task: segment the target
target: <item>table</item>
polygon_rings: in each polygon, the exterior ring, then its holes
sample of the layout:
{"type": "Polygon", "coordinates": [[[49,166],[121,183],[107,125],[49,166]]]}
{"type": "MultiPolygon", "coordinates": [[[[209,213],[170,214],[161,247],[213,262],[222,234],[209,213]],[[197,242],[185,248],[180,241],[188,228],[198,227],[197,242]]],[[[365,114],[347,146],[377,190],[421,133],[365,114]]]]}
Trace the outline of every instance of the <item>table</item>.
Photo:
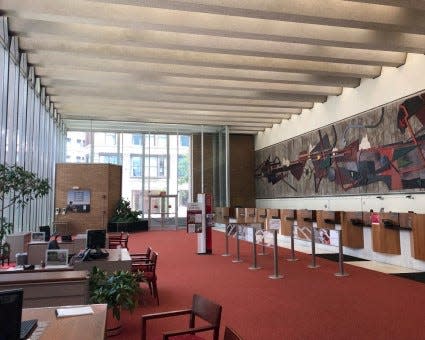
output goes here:
{"type": "Polygon", "coordinates": [[[30,339],[51,340],[49,339],[72,340],[79,339],[102,340],[104,339],[106,319],[107,304],[92,304],[91,306],[95,314],[90,315],[76,316],[71,317],[57,318],[55,312],[57,307],[31,308],[24,308],[22,312],[22,320],[37,319],[39,324],[30,339]]]}

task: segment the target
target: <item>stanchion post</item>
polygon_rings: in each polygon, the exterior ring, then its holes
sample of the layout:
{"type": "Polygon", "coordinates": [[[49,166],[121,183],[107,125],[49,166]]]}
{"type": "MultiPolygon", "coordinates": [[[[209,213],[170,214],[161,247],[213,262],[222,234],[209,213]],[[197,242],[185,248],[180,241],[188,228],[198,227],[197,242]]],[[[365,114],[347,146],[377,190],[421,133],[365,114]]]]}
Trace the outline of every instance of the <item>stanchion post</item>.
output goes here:
{"type": "Polygon", "coordinates": [[[342,231],[340,230],[338,230],[339,251],[339,260],[338,262],[339,272],[335,273],[334,275],[338,277],[342,277],[350,275],[348,273],[344,272],[344,265],[343,252],[342,235],[342,231]]]}
{"type": "Polygon", "coordinates": [[[257,265],[257,261],[256,240],[256,232],[257,228],[256,227],[252,227],[253,233],[253,264],[248,268],[251,270],[257,270],[262,268],[257,265]]]}
{"type": "Polygon", "coordinates": [[[225,230],[225,253],[222,254],[222,256],[230,256],[229,251],[229,239],[228,241],[229,235],[229,229],[231,229],[232,224],[227,224],[225,230]]]}
{"type": "Polygon", "coordinates": [[[291,227],[291,258],[287,259],[287,261],[295,261],[299,260],[295,257],[294,240],[294,229],[295,227],[294,222],[293,220],[291,227]]]}
{"type": "Polygon", "coordinates": [[[279,274],[278,263],[278,253],[277,234],[277,229],[273,230],[274,242],[274,274],[269,276],[270,279],[279,279],[284,278],[282,277],[284,276],[279,274]]]}
{"type": "Polygon", "coordinates": [[[237,255],[236,259],[233,259],[232,262],[234,263],[238,263],[243,262],[240,258],[240,250],[239,233],[239,225],[237,224],[235,225],[236,231],[236,251],[237,255]]]}
{"type": "Polygon", "coordinates": [[[308,268],[316,268],[320,267],[320,266],[316,264],[315,244],[315,229],[313,225],[311,227],[311,239],[312,257],[312,261],[310,265],[308,265],[308,268]]]}

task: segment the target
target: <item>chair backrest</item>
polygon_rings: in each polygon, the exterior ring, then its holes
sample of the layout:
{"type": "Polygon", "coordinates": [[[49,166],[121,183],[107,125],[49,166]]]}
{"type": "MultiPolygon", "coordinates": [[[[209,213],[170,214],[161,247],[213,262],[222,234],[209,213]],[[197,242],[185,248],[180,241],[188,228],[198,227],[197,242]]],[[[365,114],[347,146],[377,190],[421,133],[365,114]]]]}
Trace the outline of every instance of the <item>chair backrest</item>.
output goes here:
{"type": "Polygon", "coordinates": [[[128,243],[129,237],[129,233],[122,233],[121,236],[121,247],[124,248],[128,249],[128,243]]]}
{"type": "Polygon", "coordinates": [[[144,271],[147,271],[155,273],[156,269],[158,254],[157,252],[153,251],[150,254],[150,260],[146,266],[145,267],[144,271]]]}
{"type": "Polygon", "coordinates": [[[230,326],[226,326],[223,340],[243,340],[240,335],[235,332],[230,326]]]}
{"type": "Polygon", "coordinates": [[[199,317],[203,319],[209,323],[214,327],[213,332],[213,339],[218,340],[221,318],[222,306],[203,297],[199,295],[195,294],[193,297],[192,307],[192,311],[189,324],[189,327],[195,327],[195,316],[199,317]]]}
{"type": "Polygon", "coordinates": [[[121,233],[112,233],[108,234],[108,237],[109,249],[115,249],[119,246],[121,246],[121,242],[123,235],[122,231],[121,233]]]}

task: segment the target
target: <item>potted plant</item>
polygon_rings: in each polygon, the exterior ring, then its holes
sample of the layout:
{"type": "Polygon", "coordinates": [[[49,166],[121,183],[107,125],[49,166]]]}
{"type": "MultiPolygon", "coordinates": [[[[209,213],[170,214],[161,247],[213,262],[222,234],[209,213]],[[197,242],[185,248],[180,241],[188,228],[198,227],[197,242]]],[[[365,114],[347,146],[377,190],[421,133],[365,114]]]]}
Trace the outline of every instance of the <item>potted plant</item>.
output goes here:
{"type": "Polygon", "coordinates": [[[140,289],[137,275],[127,271],[117,271],[110,273],[96,267],[96,266],[92,268],[89,280],[89,289],[90,303],[102,303],[107,304],[109,317],[107,319],[107,335],[118,335],[121,331],[121,310],[128,310],[132,313],[137,305],[140,289]]]}
{"type": "Polygon", "coordinates": [[[134,231],[147,230],[147,224],[140,217],[142,214],[142,212],[137,210],[132,210],[129,201],[121,197],[115,210],[115,212],[108,226],[108,231],[134,231]]]}
{"type": "Polygon", "coordinates": [[[13,224],[8,221],[4,216],[3,212],[8,208],[16,204],[23,207],[28,204],[31,200],[47,195],[50,189],[50,187],[47,179],[41,179],[35,174],[26,170],[22,166],[0,164],[0,243],[0,247],[3,245],[5,236],[13,231],[13,224]]]}

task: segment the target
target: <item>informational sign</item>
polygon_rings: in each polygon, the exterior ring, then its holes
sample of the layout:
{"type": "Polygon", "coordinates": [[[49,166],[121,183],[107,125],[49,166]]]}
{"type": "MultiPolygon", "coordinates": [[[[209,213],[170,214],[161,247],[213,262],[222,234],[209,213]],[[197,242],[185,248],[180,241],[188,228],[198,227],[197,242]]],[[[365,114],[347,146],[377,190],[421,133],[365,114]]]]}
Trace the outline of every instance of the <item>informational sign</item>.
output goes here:
{"type": "Polygon", "coordinates": [[[281,219],[268,219],[268,229],[271,230],[280,230],[281,228],[281,219]]]}
{"type": "Polygon", "coordinates": [[[67,212],[86,213],[90,212],[90,191],[88,190],[76,190],[72,189],[74,190],[69,190],[67,196],[67,205],[66,210],[67,212]]]}

